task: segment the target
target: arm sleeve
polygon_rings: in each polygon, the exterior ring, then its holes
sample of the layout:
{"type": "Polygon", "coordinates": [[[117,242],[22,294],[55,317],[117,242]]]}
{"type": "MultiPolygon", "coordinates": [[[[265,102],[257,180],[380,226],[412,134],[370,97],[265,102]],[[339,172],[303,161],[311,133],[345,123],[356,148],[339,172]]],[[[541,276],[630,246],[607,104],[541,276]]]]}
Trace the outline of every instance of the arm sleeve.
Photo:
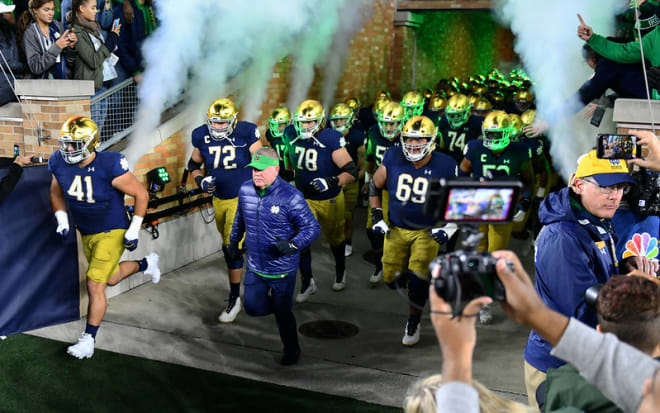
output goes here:
{"type": "Polygon", "coordinates": [[[550,353],[574,365],[586,380],[595,386],[610,400],[626,412],[633,412],[637,411],[642,399],[642,388],[643,382],[660,368],[660,362],[641,352],[633,347],[621,342],[613,334],[602,334],[586,326],[575,319],[571,319],[557,346],[550,353]]]}
{"type": "MultiPolygon", "coordinates": [[[[637,41],[633,41],[626,43],[618,43],[610,41],[599,35],[593,34],[587,43],[598,54],[608,59],[622,63],[633,63],[641,61],[641,56],[639,42],[637,41]]],[[[649,45],[647,39],[648,36],[645,36],[642,41],[644,45],[645,54],[650,51],[649,45]]],[[[648,56],[646,57],[652,60],[652,57],[648,56]]]]}
{"type": "Polygon", "coordinates": [[[318,236],[320,232],[320,226],[303,197],[301,195],[297,195],[292,201],[293,206],[289,211],[290,218],[297,231],[297,233],[292,240],[300,250],[308,247],[318,236]]]}
{"type": "Polygon", "coordinates": [[[472,413],[477,413],[480,411],[479,404],[479,396],[477,390],[472,386],[466,383],[458,382],[451,382],[443,385],[437,390],[435,395],[436,405],[436,413],[453,413],[457,412],[472,413]]]}
{"type": "Polygon", "coordinates": [[[0,180],[0,201],[4,200],[14,189],[23,172],[23,168],[15,163],[11,163],[8,174],[0,180]]]}

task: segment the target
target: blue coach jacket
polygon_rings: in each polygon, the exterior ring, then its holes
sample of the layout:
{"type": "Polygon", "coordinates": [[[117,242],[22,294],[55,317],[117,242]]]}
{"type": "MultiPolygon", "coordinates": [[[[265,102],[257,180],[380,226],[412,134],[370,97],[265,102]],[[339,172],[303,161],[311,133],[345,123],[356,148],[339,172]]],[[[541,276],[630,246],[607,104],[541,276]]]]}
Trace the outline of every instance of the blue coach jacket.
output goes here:
{"type": "MultiPolygon", "coordinates": [[[[551,194],[544,200],[539,209],[539,217],[543,227],[536,241],[535,268],[536,277],[535,288],[543,301],[552,309],[570,317],[574,317],[593,328],[597,323],[596,313],[587,308],[584,298],[585,291],[594,284],[606,282],[617,270],[613,256],[616,239],[610,219],[600,220],[589,213],[574,201],[575,206],[571,207],[571,198],[568,187],[551,194]]],[[[544,372],[549,368],[556,368],[565,363],[550,355],[551,345],[540,336],[536,331],[532,330],[525,351],[525,360],[534,367],[544,372]]]]}
{"type": "Polygon", "coordinates": [[[238,242],[245,233],[245,246],[247,250],[247,269],[270,275],[282,274],[296,271],[299,265],[299,253],[284,256],[280,255],[276,247],[278,238],[293,241],[300,251],[309,246],[318,236],[320,232],[320,226],[308,206],[301,192],[288,183],[277,177],[273,184],[267,188],[263,197],[259,195],[251,180],[244,182],[239,189],[238,206],[230,238],[234,242],[238,242]]]}

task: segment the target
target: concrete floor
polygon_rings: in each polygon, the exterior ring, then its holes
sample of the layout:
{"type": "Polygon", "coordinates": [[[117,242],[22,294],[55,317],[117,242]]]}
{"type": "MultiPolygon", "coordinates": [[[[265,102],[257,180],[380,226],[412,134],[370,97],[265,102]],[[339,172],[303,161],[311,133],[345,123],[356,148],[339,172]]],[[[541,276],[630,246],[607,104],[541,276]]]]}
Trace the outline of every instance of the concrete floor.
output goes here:
{"type": "MultiPolygon", "coordinates": [[[[373,267],[361,257],[369,246],[363,231],[366,209],[357,208],[356,215],[357,230],[354,236],[354,254],[347,259],[347,288],[342,292],[333,292],[334,263],[329,249],[319,239],[313,247],[313,270],[319,290],[307,303],[293,305],[298,325],[318,320],[341,320],[359,327],[358,335],[343,339],[318,339],[299,335],[303,353],[299,364],[286,368],[279,365],[281,345],[273,316],[254,318],[241,313],[233,324],[223,325],[217,322],[217,317],[224,307],[228,289],[225,264],[221,254],[216,253],[164,275],[158,285],[149,283],[109,300],[109,307],[97,338],[97,348],[299,388],[348,397],[384,405],[401,406],[407,389],[415,380],[441,372],[442,356],[429,319],[428,304],[421,326],[421,341],[413,348],[403,347],[400,343],[407,317],[407,297],[389,289],[383,284],[373,287],[367,282],[373,267]]],[[[526,402],[523,374],[523,352],[529,331],[507,319],[498,305],[493,305],[495,320],[492,325],[478,327],[478,342],[474,356],[474,377],[503,397],[526,402]]],[[[35,331],[30,334],[67,342],[75,342],[85,324],[85,319],[35,331]]],[[[530,242],[512,240],[511,248],[518,252],[529,271],[533,271],[530,242]]]]}

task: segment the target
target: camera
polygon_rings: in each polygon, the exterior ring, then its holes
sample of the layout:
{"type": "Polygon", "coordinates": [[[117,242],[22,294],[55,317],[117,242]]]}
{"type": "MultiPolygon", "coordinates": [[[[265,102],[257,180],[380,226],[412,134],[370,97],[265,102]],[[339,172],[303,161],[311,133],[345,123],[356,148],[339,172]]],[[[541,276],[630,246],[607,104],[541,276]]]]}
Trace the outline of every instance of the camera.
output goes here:
{"type": "Polygon", "coordinates": [[[656,215],[660,215],[660,174],[648,171],[644,167],[639,170],[630,174],[637,183],[632,187],[627,199],[632,210],[643,217],[656,215]]]}
{"type": "Polygon", "coordinates": [[[596,305],[599,294],[604,285],[599,283],[594,285],[590,287],[585,291],[584,298],[585,302],[587,306],[591,311],[596,312],[596,305]]]}
{"type": "Polygon", "coordinates": [[[489,296],[495,300],[502,301],[506,299],[505,290],[496,273],[496,266],[497,260],[488,253],[484,252],[466,251],[461,250],[438,257],[431,262],[430,269],[432,274],[439,265],[440,269],[440,276],[431,280],[438,296],[449,302],[459,301],[466,303],[475,298],[483,296],[489,296]]]}

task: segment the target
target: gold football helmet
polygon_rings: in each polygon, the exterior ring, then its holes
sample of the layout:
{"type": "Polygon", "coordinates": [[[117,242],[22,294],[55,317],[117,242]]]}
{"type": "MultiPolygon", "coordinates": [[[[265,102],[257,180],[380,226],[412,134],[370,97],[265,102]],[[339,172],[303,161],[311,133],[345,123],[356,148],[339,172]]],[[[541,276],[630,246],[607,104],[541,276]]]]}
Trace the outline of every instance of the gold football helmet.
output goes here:
{"type": "Polygon", "coordinates": [[[537,112],[533,109],[529,109],[522,113],[521,118],[524,127],[525,126],[529,126],[533,124],[535,117],[535,112],[537,112]]]}
{"type": "Polygon", "coordinates": [[[442,112],[445,108],[447,104],[447,101],[442,95],[438,94],[434,94],[431,98],[429,104],[429,110],[433,111],[434,112],[442,112]]]}
{"type": "Polygon", "coordinates": [[[520,115],[514,114],[508,114],[511,121],[511,126],[510,141],[517,142],[522,134],[523,123],[520,115]]]}
{"type": "Polygon", "coordinates": [[[471,113],[471,105],[469,100],[464,94],[457,94],[449,98],[445,112],[449,124],[452,129],[457,129],[467,122],[471,113]]]}
{"type": "Polygon", "coordinates": [[[376,101],[380,99],[384,99],[391,100],[389,92],[383,89],[380,89],[376,92],[374,100],[376,101]]]}
{"type": "Polygon", "coordinates": [[[287,126],[291,124],[292,119],[290,111],[287,107],[282,106],[274,109],[271,114],[268,120],[269,126],[269,130],[272,136],[278,138],[283,136],[284,130],[287,126]]]}
{"type": "Polygon", "coordinates": [[[378,121],[377,121],[380,132],[386,139],[391,140],[397,137],[401,131],[407,118],[405,109],[399,102],[388,102],[383,108],[379,114],[378,121]]]}
{"type": "Polygon", "coordinates": [[[401,134],[401,145],[405,158],[412,162],[418,161],[425,158],[433,149],[434,141],[436,134],[436,128],[434,123],[428,117],[422,116],[416,116],[406,121],[401,134]],[[426,139],[425,143],[417,143],[422,139],[426,139]],[[409,140],[415,140],[415,142],[409,142],[409,140]]]}
{"type": "Polygon", "coordinates": [[[355,112],[359,110],[361,106],[360,101],[358,98],[353,97],[349,97],[343,102],[347,105],[355,112]]]}
{"type": "Polygon", "coordinates": [[[297,108],[294,118],[294,126],[299,136],[304,139],[313,138],[315,133],[321,129],[325,119],[325,112],[321,104],[315,100],[305,100],[297,108]],[[308,123],[314,123],[311,125],[303,125],[308,123]]]}
{"type": "Polygon", "coordinates": [[[475,115],[483,117],[485,117],[490,110],[492,110],[492,106],[490,102],[485,98],[480,98],[475,105],[474,110],[475,115]]]}
{"type": "Polygon", "coordinates": [[[418,116],[422,114],[424,107],[425,100],[424,96],[420,93],[415,91],[409,91],[404,94],[400,103],[405,108],[408,117],[418,116]]]}
{"type": "Polygon", "coordinates": [[[426,98],[426,100],[430,99],[433,94],[433,90],[429,88],[428,88],[424,90],[422,94],[425,100],[426,98]]]}
{"type": "Polygon", "coordinates": [[[219,98],[212,102],[207,113],[207,123],[212,140],[222,140],[227,138],[232,134],[237,122],[237,110],[232,100],[225,98],[219,98]]]}
{"type": "Polygon", "coordinates": [[[534,94],[528,89],[520,89],[513,94],[513,100],[516,105],[519,109],[523,111],[528,109],[534,102],[535,98],[534,94]]]}
{"type": "Polygon", "coordinates": [[[498,110],[494,110],[487,115],[482,124],[482,129],[483,145],[487,148],[493,151],[502,151],[510,144],[510,136],[512,124],[511,119],[504,111],[498,110]]]}
{"type": "Polygon", "coordinates": [[[58,141],[60,146],[60,152],[65,162],[72,164],[76,164],[89,157],[96,149],[99,143],[99,131],[95,122],[90,118],[79,116],[75,116],[70,118],[62,125],[58,141]]]}
{"type": "Polygon", "coordinates": [[[344,134],[349,131],[352,126],[353,120],[353,111],[347,104],[343,103],[339,103],[334,106],[331,110],[329,117],[329,119],[332,129],[344,134]]]}
{"type": "Polygon", "coordinates": [[[376,100],[373,105],[372,109],[372,113],[376,121],[377,121],[383,108],[391,101],[389,98],[384,98],[383,97],[376,99],[376,100]]]}

